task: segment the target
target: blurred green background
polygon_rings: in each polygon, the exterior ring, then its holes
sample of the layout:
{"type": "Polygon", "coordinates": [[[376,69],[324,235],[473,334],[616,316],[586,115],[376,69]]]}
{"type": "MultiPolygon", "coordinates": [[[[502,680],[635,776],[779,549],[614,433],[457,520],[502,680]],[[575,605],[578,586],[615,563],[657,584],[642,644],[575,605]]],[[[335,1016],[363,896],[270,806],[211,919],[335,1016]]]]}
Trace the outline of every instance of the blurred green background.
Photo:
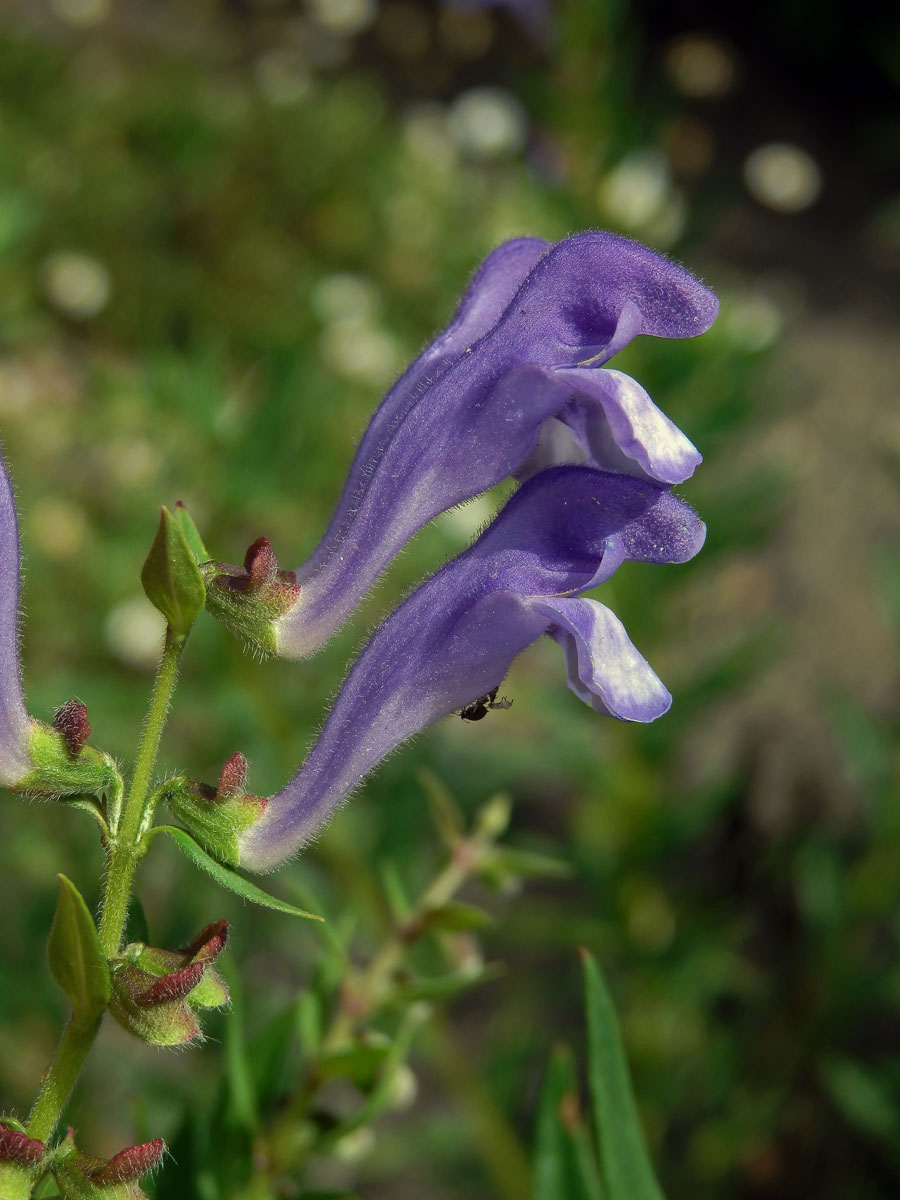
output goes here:
{"type": "MultiPolygon", "coordinates": [[[[580,228],[612,227],[672,253],[707,280],[723,300],[718,325],[696,343],[636,342],[618,359],[703,450],[707,463],[681,492],[709,522],[708,547],[687,567],[622,569],[604,593],[677,698],[671,714],[647,730],[601,721],[566,691],[557,647],[539,644],[520,659],[504,687],[516,706],[474,726],[450,718],[385,764],[311,852],[270,882],[286,896],[297,879],[332,913],[357,912],[361,953],[378,932],[377,871],[388,861],[416,888],[440,861],[415,769],[430,765],[469,810],[501,786],[515,799],[512,842],[570,860],[574,878],[498,900],[486,951],[507,973],[451,1007],[439,1037],[420,1049],[416,1106],[380,1126],[368,1154],[336,1175],[375,1200],[486,1198],[501,1194],[483,1121],[489,1109],[527,1144],[541,1072],[553,1039],[582,1037],[576,945],[591,946],[611,977],[646,1126],[666,1194],[704,1200],[895,1198],[900,1192],[900,708],[899,411],[896,404],[900,22],[886,10],[793,0],[723,14],[714,4],[592,0],[498,6],[395,0],[2,0],[0,13],[0,434],[18,494],[25,560],[23,649],[30,711],[45,719],[72,695],[87,703],[96,744],[130,762],[146,702],[160,631],[138,583],[161,503],[187,502],[215,557],[237,562],[252,539],[268,534],[284,566],[301,563],[323,530],[365,420],[395,374],[448,319],[471,270],[497,241],[525,232],[555,239],[580,228]]],[[[309,664],[256,663],[209,620],[194,632],[161,763],[212,781],[235,748],[251,758],[253,790],[272,793],[300,761],[356,645],[410,584],[462,547],[492,509],[485,499],[444,517],[417,538],[342,636],[309,664]]],[[[94,901],[102,854],[81,814],[4,797],[0,817],[0,1104],[27,1109],[65,1013],[42,957],[61,869],[94,901]]],[[[229,917],[249,1027],[298,993],[316,956],[316,933],[283,917],[242,908],[158,844],[138,880],[155,942],[182,944],[208,920],[229,917]]],[[[158,1133],[169,1136],[222,1071],[218,1044],[180,1056],[155,1051],[106,1029],[71,1115],[98,1154],[158,1133]]]]}

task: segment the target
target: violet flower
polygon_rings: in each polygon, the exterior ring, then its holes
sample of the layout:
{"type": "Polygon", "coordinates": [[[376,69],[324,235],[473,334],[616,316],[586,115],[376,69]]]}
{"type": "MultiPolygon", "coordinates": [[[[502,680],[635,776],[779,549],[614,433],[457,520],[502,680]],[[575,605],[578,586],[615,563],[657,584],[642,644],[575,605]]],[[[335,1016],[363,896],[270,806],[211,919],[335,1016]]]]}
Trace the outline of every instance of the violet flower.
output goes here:
{"type": "Polygon", "coordinates": [[[25,706],[18,649],[18,617],[20,570],[20,554],[16,512],[11,486],[3,460],[0,456],[0,786],[46,797],[60,798],[84,795],[98,796],[115,792],[120,781],[116,765],[110,756],[86,744],[90,731],[85,706],[76,700],[69,701],[56,712],[51,726],[29,717],[25,706]]]}
{"type": "Polygon", "coordinates": [[[672,699],[613,613],[601,604],[579,594],[607,580],[623,560],[682,563],[698,552],[706,531],[696,514],[659,484],[581,467],[559,467],[542,472],[523,485],[474,545],[414,591],[374,634],[351,670],[312,751],[293,779],[271,800],[258,820],[238,837],[241,865],[260,871],[274,868],[301,848],[378,762],[397,746],[443,716],[486,698],[501,682],[513,658],[546,631],[564,648],[571,690],[598,711],[626,721],[650,722],[667,710],[672,699]]]}
{"type": "Polygon", "coordinates": [[[502,244],[480,267],[449,328],[424,351],[389,392],[363,435],[335,514],[318,548],[295,573],[285,573],[270,597],[239,569],[210,564],[208,603],[212,612],[244,634],[231,610],[236,588],[259,597],[259,646],[291,659],[313,653],[342,625],[404,542],[436,515],[480,493],[512,474],[523,478],[549,463],[576,461],[672,486],[691,475],[701,455],[633,379],[603,366],[634,336],[689,337],[706,331],[718,311],[715,296],[686,271],[648,248],[609,233],[589,232],[553,245],[531,237],[502,244]],[[567,445],[547,435],[567,429],[567,445]],[[300,593],[285,590],[296,581],[300,593]]]}
{"type": "Polygon", "coordinates": [[[0,786],[14,787],[33,770],[33,765],[29,752],[30,722],[25,706],[21,680],[18,646],[18,617],[20,561],[17,521],[12,491],[4,464],[0,459],[0,786]]]}

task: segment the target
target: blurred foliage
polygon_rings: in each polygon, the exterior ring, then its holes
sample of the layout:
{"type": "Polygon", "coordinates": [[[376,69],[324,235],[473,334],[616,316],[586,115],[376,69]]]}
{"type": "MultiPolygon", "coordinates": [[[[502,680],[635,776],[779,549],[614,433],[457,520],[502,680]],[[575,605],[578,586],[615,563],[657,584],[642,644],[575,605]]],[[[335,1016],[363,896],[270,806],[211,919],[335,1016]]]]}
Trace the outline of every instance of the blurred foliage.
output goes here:
{"type": "MultiPolygon", "coordinates": [[[[454,1005],[412,1059],[421,1084],[415,1108],[379,1122],[375,1140],[322,1185],[390,1199],[498,1195],[497,1149],[530,1138],[547,1050],[556,1036],[583,1045],[575,946],[589,945],[612,980],[647,1132],[665,1193],[714,1200],[805,1196],[878,1200],[898,1194],[900,1104],[900,834],[897,679],[897,417],[884,409],[886,286],[900,249],[897,197],[887,182],[896,119],[881,101],[896,71],[897,23],[852,22],[860,88],[831,122],[812,81],[835,48],[805,3],[759,9],[747,46],[708,9],[566,0],[541,24],[540,6],[445,5],[417,0],[149,4],[136,0],[6,1],[0,12],[0,430],[18,494],[26,564],[24,649],[30,710],[44,718],[74,694],[88,705],[96,743],[129,762],[146,702],[159,631],[138,580],[163,505],[186,501],[214,557],[238,562],[252,539],[267,534],[285,566],[302,561],[325,525],[366,417],[395,373],[448,317],[470,271],[502,237],[608,225],[672,250],[723,295],[721,320],[697,343],[633,343],[621,360],[704,451],[708,463],[683,492],[710,524],[705,554],[685,568],[624,568],[603,592],[677,696],[671,715],[647,730],[602,723],[566,692],[555,647],[534,647],[506,681],[516,707],[471,727],[450,719],[390,760],[303,859],[278,876],[282,894],[314,892],[355,954],[368,955],[386,927],[382,874],[420,891],[435,866],[416,768],[429,764],[471,812],[500,785],[515,796],[514,845],[573,863],[573,879],[536,884],[496,908],[486,947],[507,973],[454,1005]],[[759,142],[804,142],[827,170],[822,200],[790,215],[747,195],[740,164],[759,142]],[[809,28],[821,30],[812,59],[802,58],[809,28]]],[[[224,1047],[165,1057],[107,1028],[69,1115],[98,1154],[149,1136],[187,1137],[185,1119],[220,1093],[232,1129],[247,1115],[236,1044],[244,1029],[258,1046],[309,985],[319,954],[314,931],[221,894],[159,839],[138,881],[154,943],[168,946],[219,916],[232,920],[241,1001],[222,1025],[224,1047]]],[[[477,500],[419,535],[348,630],[309,664],[255,663],[208,620],[195,630],[161,765],[212,780],[235,748],[251,759],[253,791],[270,794],[300,761],[355,645],[410,584],[463,546],[492,508],[477,500]]],[[[65,1011],[42,958],[62,869],[93,904],[102,856],[81,814],[5,798],[0,820],[0,1095],[27,1108],[65,1011]]],[[[199,1142],[183,1159],[214,1172],[221,1146],[199,1142]]],[[[179,1194],[172,1163],[157,1181],[159,1200],[179,1194]]]]}

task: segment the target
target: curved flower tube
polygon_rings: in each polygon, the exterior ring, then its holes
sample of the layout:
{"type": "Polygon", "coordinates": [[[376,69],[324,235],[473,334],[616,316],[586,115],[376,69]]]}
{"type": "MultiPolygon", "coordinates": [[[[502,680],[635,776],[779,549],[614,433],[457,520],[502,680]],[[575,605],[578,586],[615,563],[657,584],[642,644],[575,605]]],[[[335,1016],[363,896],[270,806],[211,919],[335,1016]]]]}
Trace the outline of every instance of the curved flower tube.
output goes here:
{"type": "Polygon", "coordinates": [[[34,768],[29,752],[30,721],[24,704],[18,649],[18,621],[20,558],[17,519],[11,487],[4,464],[0,458],[0,785],[13,788],[34,768]]]}
{"type": "Polygon", "coordinates": [[[645,247],[609,233],[589,232],[553,245],[531,237],[510,241],[493,252],[476,275],[451,325],[411,366],[386,397],[363,436],[337,509],[320,545],[295,575],[301,592],[273,618],[274,647],[279,655],[297,659],[311,654],[340,627],[402,545],[430,519],[516,473],[524,477],[555,460],[545,445],[532,457],[544,427],[564,425],[573,435],[561,461],[574,461],[671,485],[687,479],[701,459],[695,448],[633,380],[603,365],[638,333],[662,337],[690,337],[706,331],[717,313],[716,297],[684,269],[645,247]]]}
{"type": "Polygon", "coordinates": [[[706,529],[693,511],[658,484],[580,467],[560,467],[544,471],[523,485],[476,543],[414,591],[375,633],[352,668],[314,748],[291,782],[271,799],[259,819],[238,837],[241,865],[260,871],[274,868],[301,848],[374,766],[394,748],[441,717],[484,700],[499,685],[514,657],[546,631],[564,647],[572,691],[600,712],[628,721],[650,722],[668,709],[671,697],[609,609],[579,594],[607,580],[623,560],[682,563],[699,551],[706,529]]]}
{"type": "Polygon", "coordinates": [[[12,490],[4,462],[0,456],[0,786],[39,795],[60,798],[84,794],[98,796],[115,791],[119,781],[117,767],[109,756],[85,744],[91,731],[84,704],[73,700],[62,706],[55,715],[52,727],[30,717],[25,706],[18,649],[18,614],[20,574],[20,555],[17,520],[12,490]]]}

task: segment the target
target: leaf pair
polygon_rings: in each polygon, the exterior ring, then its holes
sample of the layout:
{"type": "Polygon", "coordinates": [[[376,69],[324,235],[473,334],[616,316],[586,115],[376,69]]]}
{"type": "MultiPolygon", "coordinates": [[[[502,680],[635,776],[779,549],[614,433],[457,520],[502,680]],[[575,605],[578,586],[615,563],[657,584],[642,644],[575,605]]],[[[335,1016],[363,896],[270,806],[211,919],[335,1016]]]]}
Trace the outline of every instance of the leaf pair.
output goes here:
{"type": "MultiPolygon", "coordinates": [[[[48,962],[52,974],[72,1004],[74,1022],[83,1027],[88,1027],[100,1018],[111,1000],[111,981],[109,965],[101,946],[93,918],[80,892],[66,876],[60,875],[60,895],[48,942],[48,962]]],[[[183,830],[169,826],[159,826],[154,832],[165,832],[193,864],[208,873],[221,886],[256,904],[291,915],[317,920],[322,918],[272,896],[211,857],[183,830]]]]}
{"type": "Polygon", "coordinates": [[[588,1037],[587,1073],[591,1100],[593,1135],[582,1117],[577,1076],[571,1051],[560,1046],[551,1058],[543,1084],[537,1123],[532,1200],[663,1200],[644,1142],[615,1011],[595,959],[585,951],[583,961],[588,1037]]]}

